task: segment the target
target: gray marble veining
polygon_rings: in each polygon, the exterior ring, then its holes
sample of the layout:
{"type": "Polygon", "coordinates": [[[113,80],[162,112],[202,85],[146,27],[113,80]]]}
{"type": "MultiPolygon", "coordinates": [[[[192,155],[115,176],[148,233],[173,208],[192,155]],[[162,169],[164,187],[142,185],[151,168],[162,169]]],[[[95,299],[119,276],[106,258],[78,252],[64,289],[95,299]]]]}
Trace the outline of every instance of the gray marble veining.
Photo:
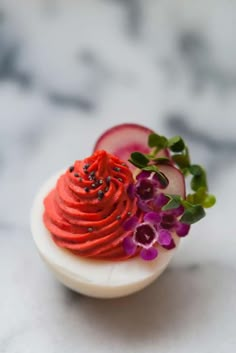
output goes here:
{"type": "Polygon", "coordinates": [[[218,1],[214,4],[210,1],[199,2],[175,0],[171,2],[150,0],[146,1],[96,0],[73,2],[58,0],[29,2],[25,0],[1,0],[0,5],[0,236],[1,241],[0,254],[0,353],[83,352],[115,352],[210,353],[227,353],[235,351],[236,242],[234,221],[235,213],[234,196],[236,192],[236,121],[235,117],[236,107],[236,51],[234,43],[236,5],[232,2],[218,1]],[[76,294],[61,286],[52,276],[41,261],[32,242],[29,226],[29,213],[34,195],[43,181],[56,171],[68,166],[75,160],[90,154],[95,140],[103,130],[115,124],[127,121],[141,123],[169,136],[179,134],[184,136],[192,150],[194,161],[204,163],[209,171],[212,190],[217,196],[218,202],[214,209],[209,211],[208,217],[194,227],[190,235],[182,244],[168,270],[157,282],[142,292],[127,298],[104,301],[87,298],[76,294]]]}

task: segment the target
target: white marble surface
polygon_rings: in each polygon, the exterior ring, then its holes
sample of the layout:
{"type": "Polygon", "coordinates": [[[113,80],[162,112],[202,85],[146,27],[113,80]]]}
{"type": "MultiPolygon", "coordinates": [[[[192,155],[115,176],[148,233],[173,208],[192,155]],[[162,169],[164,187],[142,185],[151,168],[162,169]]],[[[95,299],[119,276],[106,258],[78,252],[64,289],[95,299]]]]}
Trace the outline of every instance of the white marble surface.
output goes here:
{"type": "Polygon", "coordinates": [[[236,22],[236,4],[232,1],[155,1],[115,0],[53,1],[1,0],[0,5],[0,243],[0,353],[128,352],[195,353],[227,353],[236,351],[236,236],[235,232],[236,160],[236,49],[235,44],[236,22]],[[170,267],[160,279],[146,290],[130,297],[109,301],[96,300],[77,295],[63,287],[55,280],[41,261],[33,244],[29,228],[29,213],[33,197],[41,183],[52,173],[89,154],[96,138],[105,128],[124,121],[143,123],[167,135],[182,134],[190,145],[195,161],[205,164],[209,172],[211,189],[217,196],[218,202],[215,208],[209,211],[208,217],[194,227],[189,238],[184,240],[170,267]]]}

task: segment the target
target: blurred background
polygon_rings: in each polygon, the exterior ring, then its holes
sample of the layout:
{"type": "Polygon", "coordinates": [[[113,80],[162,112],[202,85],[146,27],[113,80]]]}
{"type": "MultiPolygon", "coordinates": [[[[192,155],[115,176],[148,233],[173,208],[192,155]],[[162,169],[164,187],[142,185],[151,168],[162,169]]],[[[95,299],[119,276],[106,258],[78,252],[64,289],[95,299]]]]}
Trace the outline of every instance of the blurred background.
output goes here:
{"type": "MultiPolygon", "coordinates": [[[[236,2],[228,0],[187,1],[183,0],[35,0],[0,0],[0,240],[0,277],[3,285],[0,292],[0,302],[6,304],[0,310],[0,352],[53,352],[76,351],[78,334],[72,327],[79,327],[79,315],[86,317],[95,310],[100,323],[104,314],[110,321],[102,322],[103,329],[96,331],[94,342],[86,342],[85,335],[94,334],[94,327],[85,326],[79,336],[84,352],[96,352],[96,342],[106,341],[103,352],[110,350],[117,329],[117,351],[142,352],[147,335],[142,336],[141,345],[136,347],[137,338],[134,333],[131,340],[118,329],[124,322],[128,322],[126,329],[130,329],[128,318],[112,305],[86,299],[81,307],[77,297],[59,287],[41,263],[33,246],[29,226],[29,214],[33,198],[42,182],[55,172],[90,154],[96,139],[105,129],[123,122],[134,122],[145,125],[167,136],[181,134],[190,146],[194,162],[205,165],[209,173],[211,192],[216,194],[218,202],[205,219],[194,227],[190,237],[184,241],[173,262],[170,271],[155,285],[135,297],[132,302],[129,298],[115,301],[118,307],[126,307],[133,311],[140,307],[140,302],[162,293],[158,309],[168,320],[163,326],[156,315],[153,322],[162,334],[151,342],[160,346],[163,352],[195,352],[191,347],[202,352],[233,352],[236,348],[234,333],[235,326],[236,264],[236,238],[234,221],[236,182],[236,44],[236,2]],[[118,327],[112,326],[113,338],[103,330],[111,325],[111,312],[117,316],[118,327]],[[169,312],[170,306],[174,317],[180,316],[185,326],[182,331],[169,312]],[[182,317],[186,302],[182,299],[189,294],[192,298],[189,303],[188,314],[182,317]],[[175,287],[175,302],[169,294],[175,287]],[[66,334],[62,321],[69,325],[66,334]],[[170,329],[177,333],[166,336],[170,329]],[[204,343],[196,338],[204,336],[204,343]],[[41,346],[34,344],[39,339],[41,346]]],[[[146,350],[154,351],[149,339],[146,350]]]]}

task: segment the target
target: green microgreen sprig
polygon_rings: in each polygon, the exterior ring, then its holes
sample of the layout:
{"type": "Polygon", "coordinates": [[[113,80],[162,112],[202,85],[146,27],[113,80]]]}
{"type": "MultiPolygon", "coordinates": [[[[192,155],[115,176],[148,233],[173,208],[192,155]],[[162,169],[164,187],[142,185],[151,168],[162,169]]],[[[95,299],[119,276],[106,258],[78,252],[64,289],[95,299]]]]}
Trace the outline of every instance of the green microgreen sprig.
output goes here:
{"type": "Polygon", "coordinates": [[[178,167],[185,177],[190,175],[191,177],[190,185],[193,192],[187,195],[185,199],[178,195],[167,194],[169,200],[167,204],[162,208],[164,211],[176,208],[183,204],[185,210],[180,220],[183,223],[191,224],[197,222],[205,216],[205,208],[210,208],[215,204],[216,200],[215,196],[208,193],[208,187],[206,171],[203,167],[197,164],[192,164],[191,161],[188,147],[181,136],[175,136],[169,139],[164,136],[159,135],[155,133],[151,133],[148,138],[148,145],[151,149],[150,154],[145,154],[138,152],[132,152],[129,160],[133,165],[140,169],[157,173],[160,181],[167,185],[168,181],[165,175],[160,170],[158,166],[161,164],[167,164],[174,163],[178,167]],[[171,153],[169,157],[158,157],[158,153],[163,150],[167,150],[171,153]]]}

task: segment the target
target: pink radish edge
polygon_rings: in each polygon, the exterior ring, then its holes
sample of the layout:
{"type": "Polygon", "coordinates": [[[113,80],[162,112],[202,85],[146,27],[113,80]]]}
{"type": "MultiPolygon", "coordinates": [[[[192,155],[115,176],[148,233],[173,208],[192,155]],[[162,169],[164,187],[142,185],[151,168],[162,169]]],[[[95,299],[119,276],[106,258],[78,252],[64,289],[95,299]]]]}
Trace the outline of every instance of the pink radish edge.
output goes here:
{"type": "Polygon", "coordinates": [[[122,131],[123,130],[128,130],[128,129],[136,131],[141,131],[146,134],[146,136],[154,132],[150,129],[141,125],[133,123],[126,123],[122,124],[116,125],[106,130],[98,139],[95,145],[94,150],[95,151],[102,148],[100,147],[103,145],[103,141],[109,136],[112,134],[114,135],[114,133],[116,134],[122,131]]]}
{"type": "MultiPolygon", "coordinates": [[[[142,125],[131,123],[126,123],[124,124],[117,125],[105,131],[98,139],[94,147],[93,151],[104,150],[115,155],[126,162],[128,161],[129,157],[132,152],[137,151],[144,153],[147,153],[151,150],[148,146],[148,136],[154,131],[142,125]]],[[[160,157],[165,157],[169,158],[170,156],[168,149],[162,151],[157,155],[160,157]]],[[[134,171],[134,166],[129,163],[129,167],[134,171]]]]}

